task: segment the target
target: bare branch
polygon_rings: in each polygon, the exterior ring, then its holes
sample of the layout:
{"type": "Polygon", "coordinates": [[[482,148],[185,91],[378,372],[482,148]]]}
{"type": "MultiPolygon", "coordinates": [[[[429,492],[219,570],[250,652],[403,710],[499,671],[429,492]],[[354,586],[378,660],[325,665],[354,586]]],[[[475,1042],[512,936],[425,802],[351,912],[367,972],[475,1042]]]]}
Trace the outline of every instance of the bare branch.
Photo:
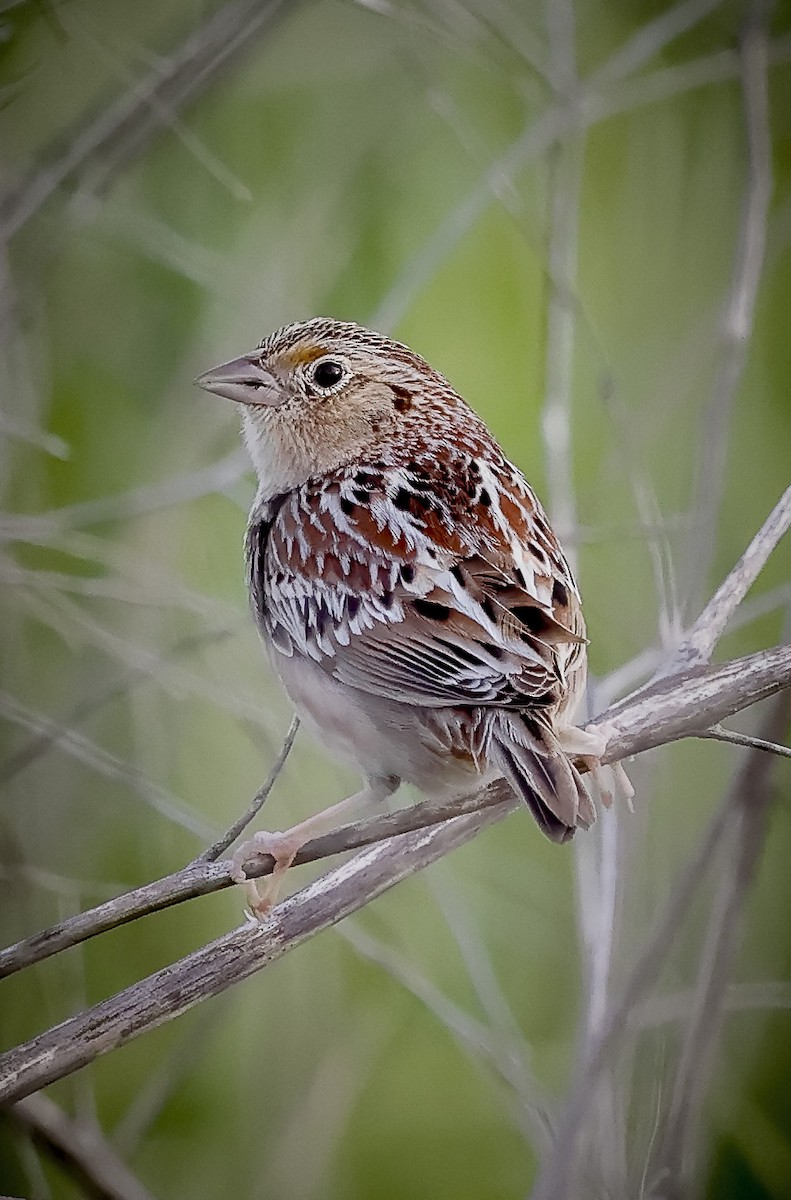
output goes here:
{"type": "MultiPolygon", "coordinates": [[[[574,357],[577,262],[579,226],[579,205],[584,157],[583,134],[571,134],[553,149],[550,161],[550,207],[548,249],[547,253],[550,293],[547,309],[544,404],[541,418],[549,494],[549,510],[555,527],[574,530],[577,524],[571,436],[572,421],[571,404],[574,357]]],[[[559,101],[571,104],[578,85],[575,57],[575,26],[573,5],[565,1],[549,0],[545,7],[552,66],[551,70],[559,101]]]]}
{"type": "Polygon", "coordinates": [[[204,25],[192,30],[186,40],[134,88],[129,90],[108,106],[91,122],[66,139],[67,150],[53,152],[44,166],[39,164],[0,202],[0,239],[9,240],[31,219],[56,190],[67,185],[77,189],[84,176],[93,170],[92,188],[106,188],[112,180],[179,111],[201,94],[223,68],[255,45],[256,38],[286,6],[286,0],[232,0],[211,15],[204,25]]]}
{"type": "MultiPolygon", "coordinates": [[[[481,795],[440,807],[424,804],[317,839],[302,849],[297,863],[353,847],[372,837],[384,838],[279,905],[265,923],[238,930],[67,1022],[0,1057],[0,1100],[14,1100],[92,1061],[95,1057],[172,1018],[259,969],[464,842],[521,805],[513,793],[496,782],[481,795]]],[[[628,699],[598,719],[612,735],[604,759],[609,762],[709,726],[723,716],[791,684],[791,645],[762,652],[721,666],[695,669],[671,680],[658,681],[630,705],[628,699]]],[[[197,865],[108,903],[9,949],[0,958],[4,975],[137,916],[231,884],[226,862],[197,865]]]]}
{"type": "MultiPolygon", "coordinates": [[[[723,1009],[728,1012],[791,1010],[791,982],[770,980],[745,983],[732,983],[728,985],[723,1001],[723,1009]]],[[[676,1022],[688,1016],[692,997],[691,988],[683,991],[650,997],[640,1005],[632,1017],[632,1023],[641,1029],[653,1028],[663,1024],[676,1022]]]]}
{"type": "MultiPolygon", "coordinates": [[[[714,816],[696,850],[669,892],[669,901],[631,971],[617,1003],[611,1005],[604,1023],[590,1046],[558,1128],[553,1152],[542,1167],[530,1200],[567,1200],[575,1166],[575,1153],[580,1132],[592,1108],[601,1076],[614,1051],[628,1030],[630,1015],[644,998],[651,983],[655,979],[693,897],[711,866],[716,853],[732,824],[735,798],[748,795],[749,789],[742,785],[747,773],[753,771],[756,758],[765,763],[771,761],[754,754],[714,816]]],[[[768,717],[767,730],[774,732],[779,708],[775,708],[768,717]]],[[[776,704],[791,704],[791,693],[785,693],[776,704]]]]}
{"type": "MultiPolygon", "coordinates": [[[[728,799],[731,811],[728,853],[719,878],[712,919],[704,943],[661,1145],[657,1158],[657,1172],[665,1176],[667,1200],[679,1200],[690,1192],[695,1172],[695,1151],[706,1086],[709,1080],[716,1043],[723,1019],[722,1002],[736,949],[743,906],[755,874],[765,838],[771,796],[769,787],[772,759],[755,749],[746,757],[728,799]]],[[[783,736],[791,713],[791,692],[786,691],[775,700],[761,731],[772,741],[783,736]]]]}
{"type": "Polygon", "coordinates": [[[657,17],[641,25],[634,35],[625,42],[596,74],[597,83],[617,81],[634,74],[672,42],[703,19],[719,6],[721,0],[680,0],[657,17]]]}
{"type": "Polygon", "coordinates": [[[29,1132],[33,1138],[54,1156],[78,1182],[85,1185],[90,1195],[99,1200],[152,1200],[151,1194],[132,1173],[99,1129],[67,1116],[56,1104],[46,1097],[37,1095],[28,1097],[3,1110],[6,1117],[29,1132]]]}
{"type": "Polygon", "coordinates": [[[769,6],[761,0],[751,6],[739,52],[747,147],[747,175],[737,244],[733,262],[730,288],[722,319],[722,352],[711,395],[703,414],[694,508],[699,518],[689,544],[688,578],[692,581],[692,602],[706,585],[716,544],[717,520],[723,494],[728,450],[731,413],[747,360],[760,279],[764,264],[769,208],[773,188],[771,135],[769,111],[769,6]]]}
{"type": "MultiPolygon", "coordinates": [[[[592,724],[605,726],[610,740],[602,761],[612,762],[667,742],[691,735],[791,684],[791,646],[783,646],[715,667],[695,669],[675,678],[657,682],[649,689],[642,690],[593,720],[592,724]]],[[[195,862],[183,869],[67,919],[0,952],[0,979],[90,938],[167,907],[231,886],[228,863],[195,862]]],[[[500,817],[520,806],[511,793],[493,785],[480,793],[441,805],[425,802],[374,819],[341,828],[305,844],[294,859],[295,866],[316,861],[494,806],[501,807],[500,817]]],[[[273,862],[250,864],[250,877],[270,874],[273,862]]]]}
{"type": "Polygon", "coordinates": [[[755,581],[773,550],[791,525],[791,485],[784,493],[740,559],[720,586],[668,661],[660,669],[659,676],[671,674],[690,665],[708,661],[731,616],[755,581]]]}
{"type": "Polygon", "coordinates": [[[16,1100],[88,1064],[92,1060],[193,1007],[202,1000],[220,993],[363,906],[404,879],[470,839],[483,828],[497,821],[502,813],[495,807],[372,846],[280,904],[264,923],[248,923],[85,1012],[0,1057],[0,1100],[16,1100]]]}
{"type": "Polygon", "coordinates": [[[299,726],[299,718],[295,716],[292,720],[280,751],[266,780],[256,793],[247,809],[214,844],[195,859],[193,865],[203,862],[212,862],[217,860],[236,840],[252,821],[263,806],[272,790],[291,751],[299,726]]]}
{"type": "Polygon", "coordinates": [[[636,752],[632,747],[638,742],[639,751],[687,736],[696,736],[701,728],[705,729],[788,685],[790,679],[786,673],[791,662],[791,645],[783,645],[717,666],[694,667],[675,676],[658,679],[615,705],[592,722],[606,727],[610,739],[602,761],[613,762],[636,752]],[[770,681],[776,672],[784,679],[775,686],[770,681]],[[722,714],[708,721],[706,716],[716,710],[722,714]],[[660,741],[654,740],[655,733],[661,730],[660,741]]]}
{"type": "Polygon", "coordinates": [[[725,729],[719,724],[709,729],[701,732],[694,736],[703,739],[711,739],[760,750],[782,757],[791,758],[791,748],[765,739],[725,729]]]}

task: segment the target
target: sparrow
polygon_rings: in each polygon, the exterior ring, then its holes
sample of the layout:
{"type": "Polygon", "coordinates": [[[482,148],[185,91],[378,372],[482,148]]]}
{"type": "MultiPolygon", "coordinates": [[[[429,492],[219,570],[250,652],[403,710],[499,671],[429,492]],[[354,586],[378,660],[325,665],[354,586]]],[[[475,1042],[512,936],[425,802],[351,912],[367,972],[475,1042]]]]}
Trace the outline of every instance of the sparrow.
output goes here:
{"type": "Polygon", "coordinates": [[[260,917],[274,904],[283,874],[304,842],[356,811],[382,802],[406,781],[431,798],[447,802],[502,777],[525,803],[545,836],[561,844],[594,821],[596,812],[574,759],[595,767],[604,748],[601,734],[573,726],[573,714],[585,689],[587,644],[579,592],[571,568],[537,496],[482,421],[444,377],[407,346],[354,323],[316,318],[277,329],[254,350],[201,374],[196,384],[236,403],[258,483],[246,533],[246,568],[252,611],[273,668],[302,720],[338,757],[356,766],[366,782],[358,793],[282,833],[260,832],[233,855],[233,877],[246,882],[245,863],[272,854],[276,864],[270,879],[251,890],[251,908],[260,917]]]}

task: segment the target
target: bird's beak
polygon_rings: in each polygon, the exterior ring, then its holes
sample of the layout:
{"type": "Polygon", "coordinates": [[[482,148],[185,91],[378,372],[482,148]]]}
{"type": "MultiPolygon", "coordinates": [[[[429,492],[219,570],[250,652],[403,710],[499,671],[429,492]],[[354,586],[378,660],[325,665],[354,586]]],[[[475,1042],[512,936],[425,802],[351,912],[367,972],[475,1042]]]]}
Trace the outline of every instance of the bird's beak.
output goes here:
{"type": "Polygon", "coordinates": [[[207,391],[240,403],[253,406],[265,405],[278,406],[285,399],[283,387],[275,377],[261,365],[260,352],[255,351],[249,354],[222,364],[205,372],[195,379],[195,384],[207,391]]]}

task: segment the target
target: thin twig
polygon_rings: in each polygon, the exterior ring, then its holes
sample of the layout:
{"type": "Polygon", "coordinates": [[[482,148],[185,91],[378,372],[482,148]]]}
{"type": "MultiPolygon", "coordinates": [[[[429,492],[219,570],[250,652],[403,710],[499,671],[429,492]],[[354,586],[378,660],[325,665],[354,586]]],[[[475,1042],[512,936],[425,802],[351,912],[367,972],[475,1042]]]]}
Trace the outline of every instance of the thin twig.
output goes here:
{"type": "MultiPolygon", "coordinates": [[[[755,874],[765,838],[770,797],[769,782],[773,761],[754,748],[746,757],[727,799],[732,813],[726,861],[718,875],[718,892],[706,936],[663,1133],[656,1157],[655,1175],[662,1177],[667,1200],[678,1200],[691,1193],[695,1171],[695,1150],[703,1108],[703,1101],[712,1066],[714,1050],[722,1022],[722,1007],[727,981],[735,954],[743,905],[755,874]]],[[[761,727],[769,742],[784,735],[791,713],[791,692],[787,691],[777,697],[761,727]]]]}
{"type": "MultiPolygon", "coordinates": [[[[95,689],[90,695],[79,701],[51,727],[40,733],[0,763],[0,786],[5,786],[16,776],[59,744],[61,731],[71,732],[88,717],[101,710],[111,701],[130,692],[137,686],[149,678],[151,673],[137,667],[122,672],[100,689],[95,689]]],[[[160,656],[163,661],[173,659],[220,641],[229,635],[229,630],[222,629],[184,636],[160,656]]]]}
{"type": "MultiPolygon", "coordinates": [[[[89,1063],[95,1057],[178,1015],[262,967],[466,841],[520,805],[512,793],[495,783],[480,797],[469,798],[474,810],[455,816],[465,805],[445,805],[442,823],[391,836],[416,816],[413,808],[380,820],[392,834],[281,903],[262,924],[240,929],[0,1057],[0,1100],[14,1100],[89,1063]]],[[[682,710],[690,723],[712,724],[711,711],[738,708],[747,697],[752,703],[791,683],[791,646],[779,647],[721,667],[705,668],[653,687],[652,702],[642,696],[636,701],[639,717],[623,702],[614,718],[613,737],[604,757],[610,761],[663,740],[654,723],[678,737],[685,734],[682,710]]],[[[83,917],[82,932],[60,926],[5,953],[6,972],[52,953],[52,941],[68,946],[118,922],[118,906],[133,907],[126,896],[83,917]]],[[[213,863],[192,867],[149,889],[147,912],[174,902],[190,888],[195,895],[230,885],[227,864],[213,863]]],[[[335,850],[347,847],[360,830],[341,831],[343,846],[338,846],[338,833],[324,839],[323,854],[334,839],[335,850]]],[[[636,997],[643,995],[641,976],[636,997]]],[[[600,1037],[606,1040],[609,1023],[600,1037]]],[[[431,811],[432,805],[416,806],[431,811]]]]}
{"type": "MultiPolygon", "coordinates": [[[[575,310],[580,194],[584,153],[583,134],[573,131],[554,148],[550,163],[550,209],[547,259],[550,291],[547,309],[544,403],[542,413],[542,427],[546,464],[550,514],[555,527],[574,530],[577,522],[573,475],[571,411],[575,336],[575,310]]],[[[554,79],[559,102],[572,104],[578,85],[575,58],[574,6],[566,0],[548,0],[545,9],[554,79]]]]}
{"type": "Polygon", "coordinates": [[[720,725],[716,725],[707,730],[695,734],[697,738],[721,741],[745,747],[749,747],[783,757],[791,758],[791,748],[765,739],[725,729],[720,725]]]}
{"type": "Polygon", "coordinates": [[[30,1133],[35,1141],[66,1168],[95,1200],[152,1200],[151,1194],[133,1174],[98,1128],[87,1126],[85,1122],[69,1117],[54,1102],[42,1095],[32,1095],[4,1109],[4,1116],[30,1133]]]}
{"type": "Polygon", "coordinates": [[[88,1064],[99,1056],[185,1012],[208,997],[219,994],[358,909],[446,853],[470,840],[483,828],[497,821],[502,813],[495,807],[374,845],[281,903],[263,923],[248,923],[129,988],[0,1057],[0,1101],[14,1101],[88,1064]]]}
{"type": "Polygon", "coordinates": [[[421,1002],[463,1048],[488,1066],[504,1083],[517,1103],[513,1106],[515,1124],[526,1141],[535,1147],[546,1148],[550,1134],[549,1101],[525,1067],[523,1059],[515,1046],[506,1044],[481,1021],[463,1009],[444,993],[405,956],[351,922],[345,922],[340,931],[342,937],[362,956],[374,962],[421,1002]]]}
{"type": "Polygon", "coordinates": [[[660,667],[657,678],[674,673],[687,666],[708,661],[730,618],[760,573],[768,558],[791,525],[791,485],[784,493],[737,563],[717,590],[672,655],[660,667]]]}
{"type": "MultiPolygon", "coordinates": [[[[667,742],[691,735],[791,684],[791,646],[779,647],[714,667],[695,669],[672,679],[656,682],[651,688],[626,699],[590,723],[606,726],[609,742],[602,761],[612,762],[667,742]]],[[[83,941],[151,913],[232,885],[228,863],[197,863],[67,919],[0,952],[0,979],[83,941]]],[[[495,784],[480,793],[440,805],[426,801],[396,812],[342,828],[306,843],[293,860],[296,866],[315,861],[465,815],[500,805],[500,817],[520,806],[509,790],[505,793],[495,784]]],[[[253,878],[272,873],[273,859],[251,863],[247,872],[253,878]]]]}
{"type": "MultiPolygon", "coordinates": [[[[791,982],[770,980],[764,981],[728,984],[723,1001],[723,1009],[729,1013],[739,1013],[749,1011],[791,1011],[791,982]]],[[[636,1029],[649,1029],[682,1020],[688,1016],[692,999],[692,989],[650,997],[633,1013],[631,1020],[636,1029]]]]}
{"type": "Polygon", "coordinates": [[[268,798],[283,768],[292,748],[299,726],[299,718],[295,716],[292,720],[279,753],[264,784],[259,788],[245,812],[207,849],[195,859],[191,865],[216,861],[235,841],[256,816],[268,798]]]}
{"type": "Polygon", "coordinates": [[[612,56],[605,65],[596,72],[597,83],[608,83],[621,80],[634,74],[670,44],[701,21],[721,4],[721,0],[681,0],[653,19],[645,22],[637,30],[612,56]]]}
{"type": "Polygon", "coordinates": [[[755,308],[765,255],[769,208],[773,188],[772,167],[772,147],[769,110],[769,5],[763,0],[754,3],[744,29],[739,52],[747,145],[747,174],[741,219],[728,296],[722,320],[722,352],[710,399],[703,413],[694,507],[698,520],[689,545],[689,558],[685,578],[691,581],[689,599],[695,604],[707,582],[716,546],[717,521],[724,491],[731,413],[747,360],[752,333],[755,308]]]}
{"type": "MultiPolygon", "coordinates": [[[[740,70],[738,54],[731,51],[723,51],[673,68],[664,68],[610,88],[598,81],[607,72],[607,64],[583,82],[577,102],[570,108],[553,104],[539,115],[490,166],[468,194],[453,208],[405,266],[399,277],[381,300],[371,318],[371,324],[384,330],[392,329],[402,318],[415,298],[434,276],[449,255],[490,204],[529,164],[538,160],[562,137],[591,127],[621,113],[652,104],[704,87],[738,78],[740,70]]],[[[791,38],[779,38],[770,48],[770,62],[786,62],[791,54],[791,38]]]]}
{"type": "Polygon", "coordinates": [[[642,1000],[658,972],[692,898],[702,881],[726,829],[729,810],[724,804],[718,811],[692,857],[669,891],[670,900],[634,965],[618,1002],[610,1007],[607,1017],[591,1044],[557,1128],[553,1152],[541,1166],[530,1200],[566,1200],[571,1195],[570,1186],[574,1172],[579,1135],[593,1104],[601,1075],[621,1039],[628,1031],[630,1014],[642,1000]]]}
{"type": "Polygon", "coordinates": [[[5,196],[0,204],[0,240],[12,238],[59,188],[69,186],[78,190],[84,177],[91,175],[91,189],[107,188],[115,177],[177,113],[202,93],[218,75],[243,53],[248,53],[273,19],[287,6],[286,0],[233,0],[216,11],[177,48],[139,84],[102,109],[97,117],[66,139],[66,151],[52,151],[44,165],[37,163],[23,181],[5,196]]]}

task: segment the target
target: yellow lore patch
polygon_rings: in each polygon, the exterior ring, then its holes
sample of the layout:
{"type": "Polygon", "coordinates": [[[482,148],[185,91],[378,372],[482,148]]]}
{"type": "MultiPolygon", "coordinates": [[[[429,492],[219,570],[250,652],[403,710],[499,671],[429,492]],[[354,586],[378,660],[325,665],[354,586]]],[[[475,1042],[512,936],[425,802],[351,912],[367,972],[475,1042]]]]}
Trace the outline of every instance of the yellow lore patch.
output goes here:
{"type": "Polygon", "coordinates": [[[328,352],[326,347],[309,343],[303,343],[292,347],[281,355],[281,361],[290,368],[306,365],[322,357],[328,352]]]}

